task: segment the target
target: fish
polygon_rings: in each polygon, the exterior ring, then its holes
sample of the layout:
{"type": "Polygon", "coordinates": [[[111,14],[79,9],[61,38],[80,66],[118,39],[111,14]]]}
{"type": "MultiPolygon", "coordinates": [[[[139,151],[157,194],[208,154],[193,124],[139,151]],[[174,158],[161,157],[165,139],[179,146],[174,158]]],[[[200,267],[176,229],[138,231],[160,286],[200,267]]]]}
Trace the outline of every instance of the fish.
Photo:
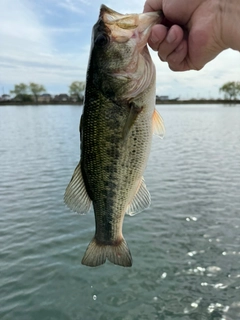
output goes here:
{"type": "Polygon", "coordinates": [[[146,186],[143,176],[151,148],[152,134],[156,134],[162,138],[165,131],[163,120],[155,108],[156,84],[156,71],[147,46],[147,42],[152,26],[161,21],[161,14],[157,12],[134,14],[121,14],[102,4],[98,20],[92,29],[92,39],[88,66],[87,71],[83,110],[80,121],[80,160],[66,189],[64,199],[67,206],[72,210],[81,214],[87,213],[93,205],[95,220],[95,233],[81,261],[83,265],[94,267],[104,264],[107,259],[114,264],[126,267],[132,267],[132,256],[126,241],[123,236],[122,229],[125,214],[132,216],[148,207],[152,200],[146,186]]]}

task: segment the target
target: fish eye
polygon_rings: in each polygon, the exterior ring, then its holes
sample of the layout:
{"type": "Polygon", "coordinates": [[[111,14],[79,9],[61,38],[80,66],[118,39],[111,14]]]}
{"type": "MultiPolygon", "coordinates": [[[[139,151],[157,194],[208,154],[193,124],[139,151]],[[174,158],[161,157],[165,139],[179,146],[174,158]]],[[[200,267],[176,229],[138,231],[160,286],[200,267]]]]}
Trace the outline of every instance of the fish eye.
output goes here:
{"type": "Polygon", "coordinates": [[[96,38],[94,42],[97,46],[99,46],[103,47],[108,44],[109,40],[109,37],[107,35],[100,33],[102,34],[99,34],[96,38]]]}

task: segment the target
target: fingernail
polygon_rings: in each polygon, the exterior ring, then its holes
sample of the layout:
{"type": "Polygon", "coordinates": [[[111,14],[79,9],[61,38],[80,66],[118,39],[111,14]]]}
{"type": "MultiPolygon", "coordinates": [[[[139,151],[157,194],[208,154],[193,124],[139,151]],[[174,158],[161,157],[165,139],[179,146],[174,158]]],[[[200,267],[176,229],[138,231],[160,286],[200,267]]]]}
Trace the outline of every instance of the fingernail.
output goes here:
{"type": "Polygon", "coordinates": [[[166,38],[166,40],[169,44],[174,42],[176,39],[176,35],[174,31],[172,30],[170,30],[166,38]]]}

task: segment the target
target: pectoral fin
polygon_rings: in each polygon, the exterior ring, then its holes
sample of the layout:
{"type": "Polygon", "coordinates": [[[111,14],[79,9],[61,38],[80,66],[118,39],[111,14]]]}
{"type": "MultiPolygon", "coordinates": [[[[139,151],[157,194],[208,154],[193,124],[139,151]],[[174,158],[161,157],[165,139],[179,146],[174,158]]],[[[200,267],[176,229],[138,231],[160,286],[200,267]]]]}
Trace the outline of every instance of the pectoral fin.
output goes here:
{"type": "Polygon", "coordinates": [[[149,192],[146,187],[143,176],[142,178],[138,188],[137,192],[132,201],[127,208],[126,213],[127,214],[131,216],[132,216],[142,211],[146,208],[150,206],[151,202],[151,197],[149,192]]]}
{"type": "Polygon", "coordinates": [[[154,111],[152,121],[153,119],[153,133],[157,135],[161,138],[163,138],[165,133],[165,129],[163,120],[159,113],[158,113],[156,109],[154,111]]]}
{"type": "Polygon", "coordinates": [[[142,110],[143,108],[138,106],[136,103],[132,102],[129,103],[130,110],[129,114],[123,129],[123,139],[127,139],[126,138],[129,132],[137,117],[142,110]]]}
{"type": "Polygon", "coordinates": [[[64,196],[64,201],[68,207],[72,210],[81,214],[87,213],[89,211],[91,204],[91,200],[87,193],[86,189],[82,175],[80,163],[76,167],[70,182],[67,187],[64,196]]]}

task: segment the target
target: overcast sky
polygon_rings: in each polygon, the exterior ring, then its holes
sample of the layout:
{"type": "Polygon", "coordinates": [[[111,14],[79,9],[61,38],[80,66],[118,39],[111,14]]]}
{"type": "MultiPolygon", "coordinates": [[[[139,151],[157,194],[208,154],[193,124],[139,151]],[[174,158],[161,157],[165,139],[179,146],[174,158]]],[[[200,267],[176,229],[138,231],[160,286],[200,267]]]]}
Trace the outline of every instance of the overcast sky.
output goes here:
{"type": "MultiPolygon", "coordinates": [[[[47,92],[54,94],[68,92],[69,85],[76,80],[85,81],[89,52],[92,26],[97,20],[101,3],[105,4],[111,8],[122,13],[142,12],[145,0],[109,0],[103,1],[97,0],[0,0],[0,94],[7,93],[14,88],[14,84],[34,82],[45,86],[47,92]]],[[[219,87],[227,81],[240,81],[240,53],[232,50],[227,50],[219,55],[215,60],[211,62],[201,71],[192,71],[181,73],[177,73],[170,70],[167,64],[160,61],[155,51],[151,53],[157,69],[157,95],[167,95],[171,98],[177,97],[184,98],[215,98],[219,97],[219,87]]]]}

